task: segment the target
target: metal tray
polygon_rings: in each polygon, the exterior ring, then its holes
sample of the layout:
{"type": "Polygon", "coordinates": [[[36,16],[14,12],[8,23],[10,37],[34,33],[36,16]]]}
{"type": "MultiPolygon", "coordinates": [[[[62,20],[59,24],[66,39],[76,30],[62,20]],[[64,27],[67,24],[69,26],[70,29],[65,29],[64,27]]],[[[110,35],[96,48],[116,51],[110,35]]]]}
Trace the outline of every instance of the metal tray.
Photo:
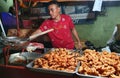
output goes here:
{"type": "MultiPolygon", "coordinates": [[[[78,67],[79,66],[79,62],[78,65],[76,66],[76,68],[74,72],[60,71],[60,70],[44,69],[44,68],[33,68],[33,63],[34,61],[31,62],[25,66],[26,66],[29,70],[31,70],[31,71],[36,71],[36,72],[50,73],[50,74],[57,74],[57,75],[66,75],[66,76],[72,76],[75,75],[77,73],[78,67]]],[[[45,51],[44,51],[45,53],[41,55],[40,57],[43,57],[45,54],[49,53],[51,50],[54,50],[55,48],[51,48],[51,49],[50,48],[45,49],[45,51]]],[[[76,52],[76,50],[72,50],[76,52]]],[[[77,50],[77,52],[79,52],[79,50],[77,50]]],[[[80,50],[81,51],[81,50],[80,50]]]]}
{"type": "Polygon", "coordinates": [[[78,70],[80,66],[80,61],[79,63],[76,70],[76,76],[77,74],[76,78],[108,78],[106,77],[102,77],[98,76],[88,75],[78,73],[78,70]]]}
{"type": "Polygon", "coordinates": [[[95,76],[89,75],[79,74],[77,71],[76,76],[77,74],[77,78],[107,78],[105,77],[95,76]]]}
{"type": "Polygon", "coordinates": [[[77,70],[76,71],[77,67],[76,68],[74,72],[61,71],[57,70],[48,69],[40,68],[33,68],[33,61],[26,65],[26,66],[29,70],[39,72],[52,74],[61,75],[72,76],[76,74],[77,70]]]}
{"type": "MultiPolygon", "coordinates": [[[[109,77],[104,77],[91,75],[87,75],[78,73],[78,70],[81,64],[80,65],[80,61],[76,70],[76,78],[107,78],[109,77]]],[[[119,54],[118,53],[118,55],[119,55],[119,54]]]]}

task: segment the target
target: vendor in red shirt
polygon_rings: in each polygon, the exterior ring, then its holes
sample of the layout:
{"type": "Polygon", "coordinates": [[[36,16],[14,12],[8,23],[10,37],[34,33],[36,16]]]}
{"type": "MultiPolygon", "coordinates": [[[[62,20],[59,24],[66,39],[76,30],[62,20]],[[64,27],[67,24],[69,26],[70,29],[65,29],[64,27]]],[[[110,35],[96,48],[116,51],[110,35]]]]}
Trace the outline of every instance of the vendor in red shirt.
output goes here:
{"type": "Polygon", "coordinates": [[[39,29],[36,30],[32,35],[43,32],[44,31],[48,30],[52,28],[54,29],[54,30],[48,33],[49,38],[50,37],[52,44],[53,47],[56,48],[61,48],[74,49],[75,46],[73,38],[71,38],[74,36],[78,43],[80,49],[81,47],[81,45],[80,40],[78,36],[78,34],[75,28],[71,18],[70,16],[64,14],[60,14],[60,7],[57,1],[53,1],[49,2],[48,8],[50,16],[51,16],[49,19],[45,20],[39,28],[39,29]],[[73,36],[72,35],[73,33],[73,36]]]}

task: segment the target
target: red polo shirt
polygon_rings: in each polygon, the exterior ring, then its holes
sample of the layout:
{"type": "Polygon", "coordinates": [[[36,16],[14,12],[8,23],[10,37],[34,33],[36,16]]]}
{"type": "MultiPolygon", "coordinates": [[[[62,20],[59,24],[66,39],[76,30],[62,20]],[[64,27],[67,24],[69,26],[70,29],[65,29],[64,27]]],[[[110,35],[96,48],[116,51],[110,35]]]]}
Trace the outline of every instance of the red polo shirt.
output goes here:
{"type": "Polygon", "coordinates": [[[73,49],[74,47],[74,41],[73,40],[71,31],[74,26],[74,25],[70,16],[62,14],[61,17],[60,21],[56,22],[51,19],[48,19],[44,21],[40,27],[40,30],[43,31],[53,28],[55,29],[55,30],[49,33],[48,34],[52,42],[53,47],[56,48],[64,48],[73,49]]]}

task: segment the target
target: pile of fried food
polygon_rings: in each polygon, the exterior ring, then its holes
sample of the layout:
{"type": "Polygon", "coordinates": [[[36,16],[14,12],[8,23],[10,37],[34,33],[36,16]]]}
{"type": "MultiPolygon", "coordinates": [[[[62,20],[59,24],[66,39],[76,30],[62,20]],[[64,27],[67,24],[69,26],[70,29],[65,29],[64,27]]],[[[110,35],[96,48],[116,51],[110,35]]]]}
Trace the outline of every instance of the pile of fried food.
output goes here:
{"type": "Polygon", "coordinates": [[[105,51],[101,52],[97,52],[94,50],[86,49],[84,52],[84,53],[81,57],[77,58],[80,62],[81,60],[81,66],[79,68],[78,73],[88,75],[99,76],[111,78],[120,78],[120,57],[117,53],[113,52],[110,53],[105,51]]]}
{"type": "Polygon", "coordinates": [[[80,57],[80,53],[76,52],[72,52],[71,50],[67,50],[66,48],[54,48],[56,49],[52,50],[44,55],[43,57],[38,58],[34,60],[34,63],[33,68],[42,68],[56,70],[60,70],[70,72],[74,72],[77,66],[78,62],[78,59],[77,61],[76,57],[80,57]]]}
{"type": "Polygon", "coordinates": [[[70,72],[74,72],[77,66],[79,61],[80,61],[80,67],[78,69],[78,73],[80,74],[96,76],[112,78],[120,78],[120,57],[117,53],[113,52],[108,52],[104,51],[102,52],[98,52],[94,50],[88,49],[84,50],[82,56],[81,54],[77,52],[73,52],[70,50],[68,50],[64,48],[57,48],[53,50],[52,50],[44,55],[43,57],[37,58],[35,59],[33,64],[33,68],[40,68],[56,70],[60,70],[70,72]]]}

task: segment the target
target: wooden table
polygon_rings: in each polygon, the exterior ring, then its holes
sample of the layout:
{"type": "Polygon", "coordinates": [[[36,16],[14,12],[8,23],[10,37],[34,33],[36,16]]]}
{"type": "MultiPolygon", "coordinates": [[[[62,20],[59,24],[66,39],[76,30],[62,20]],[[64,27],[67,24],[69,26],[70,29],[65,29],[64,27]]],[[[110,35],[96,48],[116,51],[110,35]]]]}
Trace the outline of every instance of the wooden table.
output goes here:
{"type": "Polygon", "coordinates": [[[55,75],[57,74],[45,73],[41,72],[31,71],[24,66],[20,66],[10,65],[8,63],[9,53],[9,49],[12,48],[8,46],[4,48],[3,47],[4,56],[4,60],[5,64],[3,65],[4,64],[0,64],[0,77],[5,78],[74,78],[74,76],[70,75],[72,76],[66,75],[57,75],[59,74],[55,75]]]}
{"type": "Polygon", "coordinates": [[[5,78],[75,78],[73,76],[59,75],[52,74],[39,72],[31,71],[26,68],[27,67],[21,66],[16,66],[4,65],[0,65],[0,77],[5,78]]]}

